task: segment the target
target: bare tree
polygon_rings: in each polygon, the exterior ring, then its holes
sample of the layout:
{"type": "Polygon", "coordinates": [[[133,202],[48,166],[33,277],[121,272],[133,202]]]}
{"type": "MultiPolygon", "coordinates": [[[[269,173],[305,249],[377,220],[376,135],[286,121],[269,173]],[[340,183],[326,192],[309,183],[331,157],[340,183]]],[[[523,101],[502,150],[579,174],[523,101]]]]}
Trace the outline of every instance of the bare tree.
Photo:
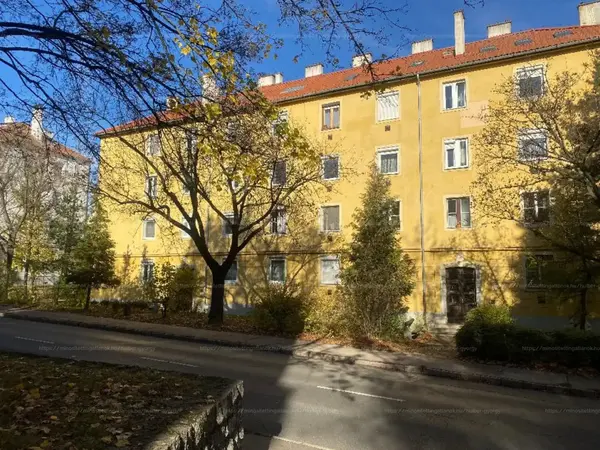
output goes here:
{"type": "Polygon", "coordinates": [[[539,67],[524,68],[514,79],[508,79],[497,88],[498,99],[492,102],[482,118],[487,124],[475,140],[481,150],[476,161],[479,173],[473,188],[477,212],[493,223],[505,221],[516,223],[527,230],[525,246],[532,243],[549,245],[561,255],[560,270],[551,270],[555,275],[553,283],[567,282],[570,290],[576,289],[579,293],[579,314],[576,321],[581,328],[585,327],[590,284],[600,275],[600,90],[598,70],[599,56],[594,54],[583,72],[563,72],[547,79],[539,67]]]}

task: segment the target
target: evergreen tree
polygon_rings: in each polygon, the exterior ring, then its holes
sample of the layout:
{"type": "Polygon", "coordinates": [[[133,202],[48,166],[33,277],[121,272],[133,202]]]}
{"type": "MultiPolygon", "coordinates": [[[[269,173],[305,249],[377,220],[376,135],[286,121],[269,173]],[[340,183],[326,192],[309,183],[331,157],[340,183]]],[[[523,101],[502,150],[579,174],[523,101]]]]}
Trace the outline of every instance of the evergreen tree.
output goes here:
{"type": "Polygon", "coordinates": [[[84,309],[88,310],[92,288],[98,288],[105,285],[113,285],[117,283],[114,267],[115,261],[114,243],[110,237],[108,229],[108,220],[102,207],[97,203],[94,213],[84,228],[82,237],[73,250],[73,264],[66,281],[71,283],[86,287],[86,299],[84,309]]]}
{"type": "Polygon", "coordinates": [[[354,215],[354,230],[352,242],[341,272],[342,290],[348,320],[352,331],[362,336],[379,336],[389,331],[389,325],[405,311],[404,300],[413,290],[415,269],[413,263],[400,247],[400,240],[397,233],[399,222],[392,213],[397,205],[394,199],[390,198],[388,180],[373,166],[366,191],[362,197],[362,206],[354,215]]]}

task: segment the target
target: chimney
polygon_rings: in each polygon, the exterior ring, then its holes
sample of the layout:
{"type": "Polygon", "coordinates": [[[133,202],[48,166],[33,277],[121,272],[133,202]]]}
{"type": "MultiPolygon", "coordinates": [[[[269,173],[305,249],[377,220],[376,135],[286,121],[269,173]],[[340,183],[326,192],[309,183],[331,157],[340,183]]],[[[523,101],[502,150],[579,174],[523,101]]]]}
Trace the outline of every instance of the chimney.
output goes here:
{"type": "Polygon", "coordinates": [[[461,10],[454,12],[455,41],[455,55],[461,55],[465,53],[465,21],[464,12],[461,10]]]}
{"type": "Polygon", "coordinates": [[[425,40],[418,41],[412,43],[412,54],[422,53],[425,52],[433,50],[433,40],[431,39],[427,39],[425,40]]]}
{"type": "Polygon", "coordinates": [[[593,25],[600,25],[600,1],[596,1],[594,2],[583,3],[578,6],[579,16],[579,22],[580,26],[593,25]]]}
{"type": "Polygon", "coordinates": [[[207,102],[211,102],[216,100],[220,95],[220,91],[218,87],[215,79],[212,74],[203,74],[202,77],[202,101],[206,103],[207,102]]]}
{"type": "Polygon", "coordinates": [[[40,105],[35,105],[32,110],[32,117],[30,130],[33,137],[38,140],[42,142],[44,136],[43,125],[43,107],[40,105]]]}
{"type": "Polygon", "coordinates": [[[314,76],[322,75],[324,67],[323,64],[320,63],[309,66],[308,65],[305,69],[305,78],[308,78],[314,76]]]}
{"type": "Polygon", "coordinates": [[[360,67],[367,64],[372,62],[372,54],[370,53],[366,53],[363,55],[357,55],[353,57],[352,62],[352,66],[353,68],[360,67]]]}
{"type": "Polygon", "coordinates": [[[511,30],[512,25],[511,21],[507,21],[501,23],[489,25],[487,28],[488,32],[488,38],[493,38],[491,37],[499,36],[511,33],[512,29],[511,30]]]}
{"type": "Polygon", "coordinates": [[[13,116],[7,115],[4,119],[4,123],[7,124],[15,123],[15,120],[13,116]]]}
{"type": "Polygon", "coordinates": [[[283,74],[279,72],[273,75],[274,77],[274,84],[279,84],[283,83],[283,74]]]}

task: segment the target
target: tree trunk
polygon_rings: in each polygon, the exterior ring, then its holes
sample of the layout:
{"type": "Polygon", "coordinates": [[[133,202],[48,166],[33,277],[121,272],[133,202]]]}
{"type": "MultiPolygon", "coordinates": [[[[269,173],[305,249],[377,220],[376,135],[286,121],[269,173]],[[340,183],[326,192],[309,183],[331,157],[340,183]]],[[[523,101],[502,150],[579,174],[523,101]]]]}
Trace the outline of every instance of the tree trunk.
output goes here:
{"type": "Polygon", "coordinates": [[[25,291],[24,295],[25,301],[28,305],[29,301],[29,297],[28,299],[29,292],[28,288],[29,278],[29,264],[28,260],[26,260],[24,266],[24,289],[25,291]]]}
{"type": "Polygon", "coordinates": [[[12,267],[14,258],[14,254],[12,251],[8,251],[6,255],[5,268],[6,271],[4,283],[4,288],[2,294],[2,299],[6,304],[9,299],[9,290],[12,278],[12,267]]]}
{"type": "Polygon", "coordinates": [[[579,326],[580,330],[585,331],[586,327],[587,317],[588,313],[587,302],[587,298],[589,290],[588,286],[592,279],[592,275],[590,273],[586,273],[585,283],[580,293],[580,309],[579,326]]]}
{"type": "Polygon", "coordinates": [[[91,295],[92,285],[90,284],[87,285],[86,294],[86,298],[84,308],[85,312],[89,310],[91,295]]]}
{"type": "Polygon", "coordinates": [[[224,290],[225,276],[227,272],[223,267],[220,267],[216,270],[212,274],[211,302],[208,317],[208,323],[212,325],[220,325],[223,323],[224,313],[224,290]]]}

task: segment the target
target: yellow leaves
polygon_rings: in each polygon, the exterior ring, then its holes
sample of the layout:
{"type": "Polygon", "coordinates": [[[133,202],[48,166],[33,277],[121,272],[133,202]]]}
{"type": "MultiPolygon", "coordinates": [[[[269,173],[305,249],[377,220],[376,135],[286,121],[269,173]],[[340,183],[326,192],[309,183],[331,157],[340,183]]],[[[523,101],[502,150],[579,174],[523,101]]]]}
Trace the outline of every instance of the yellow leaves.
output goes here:
{"type": "Polygon", "coordinates": [[[112,442],[113,437],[110,435],[106,435],[108,436],[105,436],[100,439],[102,443],[111,444],[112,442]]]}
{"type": "Polygon", "coordinates": [[[59,420],[58,419],[58,417],[54,415],[52,415],[51,417],[50,415],[50,420],[55,421],[59,420]]]}
{"type": "Polygon", "coordinates": [[[39,388],[29,389],[29,395],[34,399],[39,399],[40,397],[40,393],[39,388]]]}
{"type": "Polygon", "coordinates": [[[123,448],[129,446],[130,443],[129,442],[127,438],[118,438],[116,443],[115,444],[116,447],[119,448],[123,448]]]}
{"type": "Polygon", "coordinates": [[[191,52],[191,50],[190,46],[185,46],[180,50],[183,55],[186,56],[191,52]]]}
{"type": "Polygon", "coordinates": [[[218,31],[213,27],[207,27],[206,32],[207,35],[211,44],[216,45],[218,42],[218,31]]]}

